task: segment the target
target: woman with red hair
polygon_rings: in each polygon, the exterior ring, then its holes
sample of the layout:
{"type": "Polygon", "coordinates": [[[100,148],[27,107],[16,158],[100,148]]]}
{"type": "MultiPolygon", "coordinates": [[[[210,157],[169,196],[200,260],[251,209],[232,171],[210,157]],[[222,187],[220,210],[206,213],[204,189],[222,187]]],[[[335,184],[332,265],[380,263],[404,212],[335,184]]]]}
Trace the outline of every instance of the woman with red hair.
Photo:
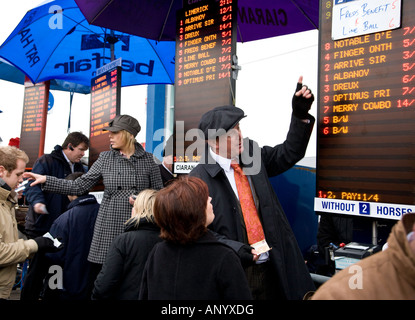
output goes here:
{"type": "Polygon", "coordinates": [[[161,230],[161,237],[165,240],[156,245],[148,258],[144,272],[140,292],[140,299],[148,300],[216,300],[220,299],[231,300],[237,300],[253,299],[239,258],[233,250],[225,245],[218,242],[214,236],[206,227],[215,219],[207,186],[201,179],[194,177],[184,177],[174,181],[165,188],[159,191],[155,199],[154,210],[155,219],[161,230]]]}

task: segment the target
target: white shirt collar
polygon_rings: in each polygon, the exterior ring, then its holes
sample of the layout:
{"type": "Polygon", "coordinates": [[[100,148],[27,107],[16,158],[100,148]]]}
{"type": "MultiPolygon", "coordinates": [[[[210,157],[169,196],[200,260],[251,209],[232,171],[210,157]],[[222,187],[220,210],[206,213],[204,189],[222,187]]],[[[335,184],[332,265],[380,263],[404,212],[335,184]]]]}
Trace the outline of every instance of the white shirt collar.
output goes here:
{"type": "Polygon", "coordinates": [[[231,169],[231,159],[225,158],[215,153],[212,149],[213,148],[209,148],[209,151],[211,156],[216,162],[218,164],[227,172],[229,172],[231,169]]]}
{"type": "Polygon", "coordinates": [[[71,169],[72,172],[74,172],[74,163],[71,162],[68,158],[63,150],[62,151],[62,152],[71,169]]]}

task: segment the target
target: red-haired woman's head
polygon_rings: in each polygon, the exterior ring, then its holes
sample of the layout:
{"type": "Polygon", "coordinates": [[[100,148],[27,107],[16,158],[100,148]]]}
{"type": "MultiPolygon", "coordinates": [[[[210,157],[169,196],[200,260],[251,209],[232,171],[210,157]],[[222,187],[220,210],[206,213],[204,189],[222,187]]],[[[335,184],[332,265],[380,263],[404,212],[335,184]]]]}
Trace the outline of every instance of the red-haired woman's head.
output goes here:
{"type": "Polygon", "coordinates": [[[214,216],[207,185],[200,178],[186,176],[175,180],[166,187],[160,190],[156,197],[154,207],[154,214],[156,222],[160,227],[161,231],[161,237],[166,240],[182,244],[194,242],[207,232],[207,225],[213,221],[214,216]]]}

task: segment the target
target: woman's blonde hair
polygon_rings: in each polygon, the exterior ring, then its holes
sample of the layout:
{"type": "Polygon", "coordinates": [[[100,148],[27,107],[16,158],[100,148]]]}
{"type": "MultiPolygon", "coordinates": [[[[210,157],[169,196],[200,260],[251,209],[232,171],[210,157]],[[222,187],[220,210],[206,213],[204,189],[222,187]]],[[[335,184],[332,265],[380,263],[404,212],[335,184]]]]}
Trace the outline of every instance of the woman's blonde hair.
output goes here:
{"type": "Polygon", "coordinates": [[[130,223],[134,223],[136,227],[139,225],[140,219],[145,218],[147,221],[152,222],[154,221],[153,207],[157,191],[158,190],[149,189],[145,189],[138,194],[136,199],[134,203],[132,216],[126,223],[126,224],[130,223]]]}
{"type": "Polygon", "coordinates": [[[125,150],[126,148],[127,153],[133,154],[135,151],[135,144],[136,140],[134,136],[129,132],[125,130],[120,130],[121,138],[122,143],[126,146],[125,150]]]}

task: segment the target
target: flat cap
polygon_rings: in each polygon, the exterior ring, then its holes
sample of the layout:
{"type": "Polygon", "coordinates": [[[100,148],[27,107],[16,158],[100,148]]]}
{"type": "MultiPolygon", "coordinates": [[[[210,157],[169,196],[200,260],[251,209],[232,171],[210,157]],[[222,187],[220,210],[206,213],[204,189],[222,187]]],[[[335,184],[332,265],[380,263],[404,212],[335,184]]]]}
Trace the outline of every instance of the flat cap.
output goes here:
{"type": "Polygon", "coordinates": [[[121,130],[125,130],[132,134],[135,137],[141,129],[141,127],[138,121],[134,118],[128,115],[117,115],[113,120],[109,122],[108,127],[106,127],[101,130],[106,131],[116,132],[121,130]]]}
{"type": "Polygon", "coordinates": [[[237,125],[240,120],[246,117],[243,110],[237,107],[230,105],[223,106],[217,107],[203,114],[200,120],[198,128],[203,132],[205,139],[211,139],[219,136],[223,134],[237,125]],[[222,130],[218,132],[221,128],[222,130]],[[208,130],[213,129],[215,130],[208,130]]]}

